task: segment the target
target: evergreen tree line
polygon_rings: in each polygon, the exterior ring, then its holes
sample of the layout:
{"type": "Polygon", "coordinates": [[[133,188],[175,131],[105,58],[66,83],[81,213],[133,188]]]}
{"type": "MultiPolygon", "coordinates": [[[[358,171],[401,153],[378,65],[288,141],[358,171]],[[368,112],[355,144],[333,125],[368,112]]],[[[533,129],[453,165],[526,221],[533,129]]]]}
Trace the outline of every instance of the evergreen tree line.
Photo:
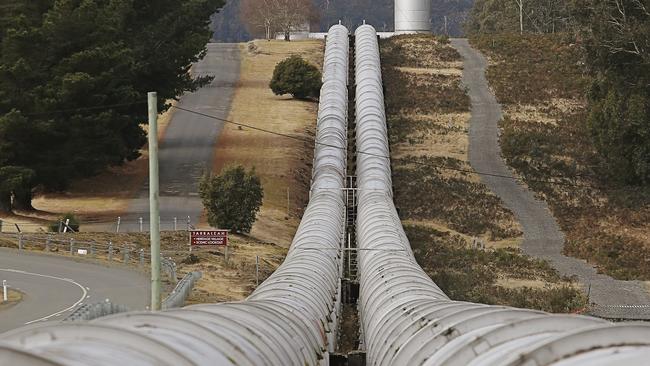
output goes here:
{"type": "Polygon", "coordinates": [[[160,111],[165,109],[164,101],[180,96],[184,91],[193,91],[211,80],[206,77],[192,78],[189,72],[191,64],[205,55],[205,46],[211,35],[208,18],[223,5],[223,0],[4,0],[0,5],[0,211],[31,208],[31,200],[35,189],[62,190],[73,180],[94,175],[106,169],[137,158],[147,138],[142,126],[147,121],[146,92],[157,91],[160,99],[160,111]]]}
{"type": "Polygon", "coordinates": [[[646,184],[650,182],[650,0],[476,0],[465,28],[469,34],[509,32],[548,33],[563,32],[574,42],[584,48],[585,54],[584,61],[594,80],[587,94],[590,112],[588,124],[595,146],[603,158],[612,176],[625,183],[646,184]]]}

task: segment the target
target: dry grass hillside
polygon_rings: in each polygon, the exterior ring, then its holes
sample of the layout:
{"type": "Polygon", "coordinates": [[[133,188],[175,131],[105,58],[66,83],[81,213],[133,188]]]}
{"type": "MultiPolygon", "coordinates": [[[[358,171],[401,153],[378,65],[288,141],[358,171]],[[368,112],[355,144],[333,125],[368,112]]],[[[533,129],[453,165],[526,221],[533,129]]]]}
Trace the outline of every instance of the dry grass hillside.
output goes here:
{"type": "Polygon", "coordinates": [[[539,197],[547,201],[566,235],[565,253],[588,261],[615,278],[650,280],[650,190],[642,187],[625,186],[608,179],[609,175],[592,145],[587,123],[588,112],[586,94],[591,81],[585,70],[581,48],[568,35],[489,35],[471,41],[492,60],[487,77],[505,111],[501,125],[501,141],[503,153],[508,162],[539,197]]]}
{"type": "Polygon", "coordinates": [[[585,302],[581,293],[570,280],[561,278],[546,262],[535,260],[522,254],[518,247],[521,241],[521,230],[512,213],[503,206],[501,201],[482,184],[468,163],[468,133],[470,113],[470,101],[461,83],[462,63],[460,56],[446,41],[430,36],[417,35],[396,37],[382,41],[381,48],[392,159],[395,200],[417,260],[437,284],[453,299],[540,309],[555,312],[569,312],[582,308],[585,302]],[[485,249],[474,247],[475,237],[485,243],[485,249]]]}
{"type": "MultiPolygon", "coordinates": [[[[226,124],[216,144],[214,172],[218,173],[224,166],[231,164],[241,164],[247,167],[254,167],[262,181],[264,189],[264,201],[251,235],[261,240],[284,246],[290,245],[308,198],[314,144],[226,124]]],[[[323,55],[323,42],[315,40],[294,42],[274,41],[256,41],[241,45],[241,74],[230,112],[229,120],[301,138],[313,139],[318,105],[314,102],[295,100],[288,96],[275,96],[268,86],[276,64],[291,55],[298,54],[315,65],[322,67],[323,55]]]]}

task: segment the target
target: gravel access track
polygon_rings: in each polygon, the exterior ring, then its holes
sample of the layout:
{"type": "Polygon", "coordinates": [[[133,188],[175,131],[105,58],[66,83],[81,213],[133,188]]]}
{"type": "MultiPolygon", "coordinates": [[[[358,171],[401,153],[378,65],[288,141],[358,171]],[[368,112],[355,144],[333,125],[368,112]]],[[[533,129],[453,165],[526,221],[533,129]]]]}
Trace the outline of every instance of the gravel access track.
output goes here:
{"type": "Polygon", "coordinates": [[[523,227],[524,239],[522,250],[527,254],[537,258],[548,260],[562,275],[575,277],[586,289],[590,289],[590,302],[595,303],[591,310],[594,315],[615,319],[650,319],[650,297],[642,282],[616,280],[606,275],[597,273],[596,269],[585,261],[563,255],[565,236],[545,202],[538,200],[533,193],[516,179],[501,155],[498,124],[502,117],[501,107],[490,89],[485,75],[488,64],[486,58],[478,51],[472,48],[466,39],[453,39],[452,44],[464,59],[463,83],[468,89],[472,107],[470,124],[469,161],[474,170],[480,173],[488,173],[510,177],[506,178],[482,175],[481,179],[504,203],[514,214],[523,227]]]}
{"type": "MultiPolygon", "coordinates": [[[[188,216],[193,225],[197,225],[204,209],[198,193],[198,181],[205,171],[211,171],[217,139],[225,122],[173,108],[171,119],[159,144],[159,161],[160,209],[161,225],[164,230],[173,230],[173,217],[178,218],[178,229],[185,229],[188,216]]],[[[239,44],[209,43],[205,58],[193,65],[191,72],[195,76],[214,76],[214,81],[195,92],[183,94],[177,105],[182,108],[227,120],[240,74],[240,51],[239,44]]],[[[139,218],[143,218],[143,231],[149,231],[149,178],[131,202],[126,212],[121,218],[120,232],[136,232],[140,231],[139,218]]],[[[113,224],[84,225],[83,231],[114,231],[117,225],[113,224]]]]}

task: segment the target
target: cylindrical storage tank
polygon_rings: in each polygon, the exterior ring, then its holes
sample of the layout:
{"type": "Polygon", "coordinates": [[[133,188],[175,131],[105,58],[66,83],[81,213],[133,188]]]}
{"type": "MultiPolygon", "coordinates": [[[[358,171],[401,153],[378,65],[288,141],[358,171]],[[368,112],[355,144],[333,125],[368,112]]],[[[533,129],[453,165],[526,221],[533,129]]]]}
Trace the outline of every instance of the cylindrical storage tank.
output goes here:
{"type": "Polygon", "coordinates": [[[431,33],[431,24],[430,20],[431,14],[431,0],[395,0],[395,33],[399,34],[412,33],[431,33]]]}

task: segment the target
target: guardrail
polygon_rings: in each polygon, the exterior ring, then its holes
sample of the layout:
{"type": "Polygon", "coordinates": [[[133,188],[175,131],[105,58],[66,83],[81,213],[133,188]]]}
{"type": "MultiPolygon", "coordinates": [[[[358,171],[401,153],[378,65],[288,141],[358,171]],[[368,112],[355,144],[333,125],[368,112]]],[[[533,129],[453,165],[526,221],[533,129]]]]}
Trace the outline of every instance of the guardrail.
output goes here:
{"type": "Polygon", "coordinates": [[[162,305],[162,309],[169,309],[178,308],[184,306],[186,300],[190,294],[195,284],[202,276],[201,272],[190,272],[183,277],[177,284],[171,293],[163,300],[162,305]]]}
{"type": "MultiPolygon", "coordinates": [[[[36,250],[46,253],[61,253],[79,259],[95,260],[102,259],[111,264],[118,263],[126,265],[131,265],[143,268],[151,262],[150,253],[143,248],[139,248],[133,244],[129,243],[121,243],[121,244],[110,242],[105,243],[94,241],[82,241],[76,240],[72,237],[68,237],[64,234],[53,234],[41,235],[34,233],[0,233],[0,240],[2,238],[16,242],[16,248],[19,250],[36,250]]],[[[176,271],[176,263],[170,258],[162,257],[161,262],[161,269],[175,284],[177,280],[176,271]]]]}
{"type": "Polygon", "coordinates": [[[87,321],[110,315],[126,312],[129,310],[126,306],[115,304],[109,301],[92,304],[83,304],[63,320],[67,322],[87,321]]]}

